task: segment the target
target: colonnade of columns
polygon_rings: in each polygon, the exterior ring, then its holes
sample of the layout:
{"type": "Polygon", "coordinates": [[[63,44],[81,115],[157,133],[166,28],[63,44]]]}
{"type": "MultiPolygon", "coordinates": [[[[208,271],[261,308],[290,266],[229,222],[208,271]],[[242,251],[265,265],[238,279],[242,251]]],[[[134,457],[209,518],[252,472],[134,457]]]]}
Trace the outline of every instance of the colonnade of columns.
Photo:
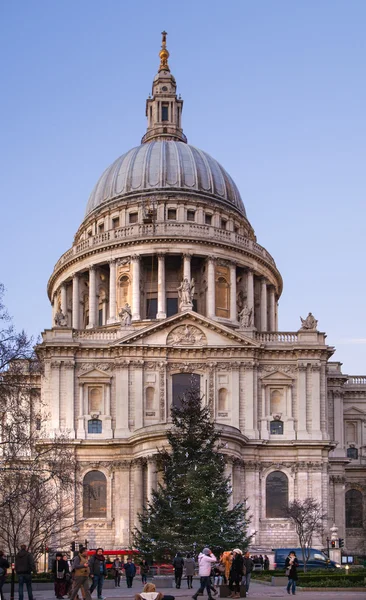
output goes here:
{"type": "MultiPolygon", "coordinates": [[[[260,280],[260,292],[259,315],[254,315],[258,307],[255,303],[255,278],[260,278],[250,269],[246,269],[246,303],[253,316],[253,322],[259,330],[264,332],[277,330],[277,305],[274,286],[270,284],[263,276],[260,280]]],[[[132,275],[131,300],[132,308],[132,321],[139,321],[141,317],[141,292],[140,288],[141,266],[141,255],[133,255],[131,259],[132,275]]],[[[166,265],[165,261],[167,253],[159,252],[157,256],[158,267],[157,280],[157,319],[166,319],[166,265]]],[[[207,275],[206,300],[205,313],[210,318],[216,318],[216,259],[212,257],[207,257],[207,275]]],[[[117,283],[117,270],[116,259],[112,259],[109,263],[109,315],[104,321],[108,324],[118,322],[116,295],[117,283]]],[[[97,304],[97,268],[94,264],[89,269],[89,321],[88,328],[93,328],[98,325],[97,304]]],[[[238,323],[237,293],[237,264],[229,261],[229,277],[230,299],[228,309],[230,322],[238,323]]],[[[80,328],[80,273],[74,273],[72,280],[72,327],[76,329],[80,328]]],[[[191,254],[187,253],[183,255],[183,277],[191,281],[191,254]]],[[[67,296],[66,285],[64,282],[61,286],[61,310],[66,316],[67,312],[67,296]]]]}

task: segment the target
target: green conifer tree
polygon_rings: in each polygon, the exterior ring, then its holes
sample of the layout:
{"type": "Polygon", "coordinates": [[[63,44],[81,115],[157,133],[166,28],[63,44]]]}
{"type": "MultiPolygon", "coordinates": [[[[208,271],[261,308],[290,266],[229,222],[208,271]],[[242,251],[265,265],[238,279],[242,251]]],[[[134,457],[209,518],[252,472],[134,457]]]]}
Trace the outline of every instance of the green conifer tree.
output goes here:
{"type": "Polygon", "coordinates": [[[225,458],[222,451],[221,433],[211,419],[209,407],[203,405],[198,391],[192,386],[181,400],[181,406],[172,408],[172,418],[173,426],[167,435],[170,448],[159,451],[159,468],[162,472],[163,482],[152,494],[151,500],[139,516],[139,526],[134,530],[133,545],[146,557],[152,557],[156,560],[170,560],[177,551],[190,552],[208,545],[216,553],[238,547],[245,551],[249,542],[247,534],[248,519],[247,510],[242,502],[229,509],[230,496],[232,492],[229,481],[225,474],[225,458]]]}

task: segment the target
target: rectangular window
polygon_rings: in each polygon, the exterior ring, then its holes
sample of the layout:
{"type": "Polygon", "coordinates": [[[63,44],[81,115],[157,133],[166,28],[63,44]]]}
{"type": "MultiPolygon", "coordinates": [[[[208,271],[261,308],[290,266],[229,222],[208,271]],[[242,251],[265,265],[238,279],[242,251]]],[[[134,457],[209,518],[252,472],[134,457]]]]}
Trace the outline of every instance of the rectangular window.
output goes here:
{"type": "Polygon", "coordinates": [[[177,213],[176,209],[168,209],[167,214],[168,221],[169,220],[176,220],[176,217],[177,213]]]}
{"type": "Polygon", "coordinates": [[[103,326],[103,309],[99,309],[98,312],[98,324],[99,326],[103,326]]]}
{"type": "Polygon", "coordinates": [[[226,230],[227,228],[227,220],[223,219],[221,219],[221,228],[226,230]]]}
{"type": "Polygon", "coordinates": [[[119,227],[119,222],[120,224],[119,217],[116,217],[112,219],[112,228],[114,229],[119,227]]]}
{"type": "Polygon", "coordinates": [[[104,231],[104,223],[100,223],[98,226],[98,233],[103,233],[104,231]]]}
{"type": "Polygon", "coordinates": [[[136,212],[132,213],[129,213],[129,222],[130,224],[137,223],[138,221],[138,213],[136,212]]]}
{"type": "Polygon", "coordinates": [[[146,300],[146,318],[149,319],[156,319],[157,311],[157,298],[151,298],[146,300]]]}
{"type": "Polygon", "coordinates": [[[172,405],[176,407],[180,407],[182,399],[188,391],[195,392],[199,394],[200,390],[200,375],[193,373],[180,373],[172,375],[172,393],[173,391],[172,405]]]}
{"type": "Polygon", "coordinates": [[[168,115],[168,106],[167,104],[163,104],[162,107],[162,121],[167,121],[169,120],[168,115]]]}
{"type": "Polygon", "coordinates": [[[211,225],[212,223],[212,215],[206,213],[205,216],[205,224],[207,225],[211,225]]]}
{"type": "Polygon", "coordinates": [[[178,313],[178,298],[167,298],[166,301],[167,318],[173,315],[178,313]]]}
{"type": "Polygon", "coordinates": [[[187,221],[195,222],[195,211],[193,210],[187,210],[187,221]]]}

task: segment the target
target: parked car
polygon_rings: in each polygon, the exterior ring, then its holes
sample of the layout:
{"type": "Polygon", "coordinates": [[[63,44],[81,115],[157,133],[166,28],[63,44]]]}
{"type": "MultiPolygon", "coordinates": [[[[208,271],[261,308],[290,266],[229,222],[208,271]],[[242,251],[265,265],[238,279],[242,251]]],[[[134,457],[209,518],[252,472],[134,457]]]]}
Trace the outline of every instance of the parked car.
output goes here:
{"type": "MultiPolygon", "coordinates": [[[[314,548],[310,548],[310,555],[306,567],[308,569],[315,569],[340,568],[341,565],[331,560],[320,550],[314,548]]],[[[285,560],[291,551],[295,551],[299,564],[300,568],[304,566],[301,548],[290,548],[286,548],[274,549],[275,554],[274,559],[274,569],[285,569],[285,560]]]]}

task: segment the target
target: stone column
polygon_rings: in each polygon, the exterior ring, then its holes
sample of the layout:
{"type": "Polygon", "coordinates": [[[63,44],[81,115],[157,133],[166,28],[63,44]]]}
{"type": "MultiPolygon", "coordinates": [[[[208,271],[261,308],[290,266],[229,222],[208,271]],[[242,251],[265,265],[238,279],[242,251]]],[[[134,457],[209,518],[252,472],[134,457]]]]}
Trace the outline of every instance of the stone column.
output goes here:
{"type": "Polygon", "coordinates": [[[215,317],[215,263],[212,258],[208,258],[207,271],[207,294],[206,309],[208,317],[215,317]]]}
{"type": "Polygon", "coordinates": [[[190,280],[191,282],[191,257],[192,255],[186,252],[183,256],[183,278],[187,278],[189,282],[190,280]]]}
{"type": "Polygon", "coordinates": [[[150,457],[148,458],[147,469],[147,501],[151,501],[152,496],[151,495],[152,489],[156,489],[157,483],[157,471],[156,462],[154,457],[150,457]]]}
{"type": "Polygon", "coordinates": [[[267,283],[264,277],[261,281],[261,303],[260,307],[261,315],[261,331],[266,333],[267,329],[267,283]]]}
{"type": "Polygon", "coordinates": [[[334,428],[334,439],[339,442],[337,448],[335,448],[333,452],[333,456],[343,457],[345,456],[344,441],[344,425],[343,415],[344,409],[343,394],[340,388],[336,390],[333,390],[333,406],[334,428]]]}
{"type": "Polygon", "coordinates": [[[61,286],[61,309],[64,315],[67,317],[67,298],[66,283],[63,283],[61,286]]]}
{"type": "Polygon", "coordinates": [[[254,326],[254,276],[253,271],[249,269],[247,273],[247,304],[249,309],[252,309],[252,322],[254,326]]]}
{"type": "Polygon", "coordinates": [[[138,518],[138,514],[142,513],[144,501],[143,494],[144,489],[143,482],[143,465],[141,459],[137,459],[134,463],[133,474],[134,498],[134,523],[136,527],[139,522],[138,518]]]}
{"type": "Polygon", "coordinates": [[[230,269],[230,318],[233,322],[237,323],[237,300],[236,295],[237,297],[236,282],[236,264],[231,262],[230,269]]]}
{"type": "Polygon", "coordinates": [[[85,439],[86,436],[84,420],[84,385],[83,383],[79,383],[79,412],[77,429],[77,433],[76,435],[77,439],[85,439]]]}
{"type": "Polygon", "coordinates": [[[109,263],[110,272],[109,275],[109,314],[108,323],[115,323],[117,319],[116,312],[116,259],[111,259],[109,263]]]}
{"type": "Polygon", "coordinates": [[[79,329],[79,311],[80,313],[79,306],[80,303],[79,298],[79,274],[75,273],[73,276],[72,299],[72,327],[75,329],[79,329]]]}
{"type": "Polygon", "coordinates": [[[88,328],[94,328],[96,325],[96,269],[94,265],[89,266],[89,319],[88,328]]]}
{"type": "Polygon", "coordinates": [[[158,306],[157,319],[166,319],[166,296],[165,273],[165,253],[158,253],[158,306]]]}
{"type": "Polygon", "coordinates": [[[133,278],[132,283],[132,320],[136,321],[140,320],[140,259],[140,255],[133,255],[132,258],[133,271],[132,274],[133,278]]]}
{"type": "Polygon", "coordinates": [[[269,288],[269,331],[273,332],[274,331],[276,330],[276,307],[275,294],[275,290],[274,286],[271,285],[269,288]]]}
{"type": "Polygon", "coordinates": [[[115,364],[115,411],[116,415],[115,420],[115,438],[123,438],[129,436],[129,421],[130,399],[130,390],[129,361],[117,361],[115,364]]]}

